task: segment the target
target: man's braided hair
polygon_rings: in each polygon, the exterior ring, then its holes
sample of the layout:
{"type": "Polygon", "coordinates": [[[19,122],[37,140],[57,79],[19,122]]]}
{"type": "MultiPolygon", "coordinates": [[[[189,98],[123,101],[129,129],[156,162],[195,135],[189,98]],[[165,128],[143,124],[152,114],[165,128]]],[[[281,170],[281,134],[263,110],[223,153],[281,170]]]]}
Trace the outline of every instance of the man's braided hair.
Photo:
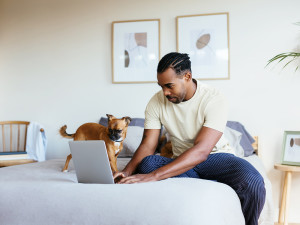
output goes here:
{"type": "Polygon", "coordinates": [[[181,76],[185,74],[187,72],[192,72],[191,69],[191,63],[190,58],[188,55],[188,54],[173,52],[171,52],[164,56],[160,61],[157,68],[157,73],[162,73],[169,68],[172,68],[175,72],[177,75],[181,76]]]}

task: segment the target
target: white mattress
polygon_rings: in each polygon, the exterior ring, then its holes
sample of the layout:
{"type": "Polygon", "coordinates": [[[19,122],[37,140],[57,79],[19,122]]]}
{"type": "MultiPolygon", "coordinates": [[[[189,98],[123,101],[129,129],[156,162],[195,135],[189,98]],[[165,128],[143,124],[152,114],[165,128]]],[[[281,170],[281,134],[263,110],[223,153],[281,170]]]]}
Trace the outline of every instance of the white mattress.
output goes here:
{"type": "Polygon", "coordinates": [[[260,216],[259,221],[259,225],[273,225],[275,220],[274,207],[272,192],[272,185],[270,181],[267,176],[265,169],[262,162],[257,155],[251,155],[253,156],[244,157],[245,161],[246,160],[254,166],[260,173],[263,176],[266,190],[266,197],[265,204],[260,216]]]}
{"type": "MultiPolygon", "coordinates": [[[[270,181],[267,176],[265,169],[262,162],[258,156],[256,155],[252,155],[247,157],[242,157],[250,163],[258,170],[263,177],[264,179],[266,191],[266,199],[264,207],[259,219],[259,225],[273,225],[275,216],[274,213],[274,206],[272,194],[272,186],[270,181]]],[[[131,158],[119,158],[118,161],[118,169],[121,170],[125,167],[130,159],[131,158]]]]}
{"type": "MultiPolygon", "coordinates": [[[[229,186],[216,182],[198,179],[186,178],[173,178],[162,181],[140,184],[119,185],[99,184],[78,184],[75,173],[71,162],[69,173],[60,172],[66,159],[57,159],[43,162],[10,167],[0,168],[0,212],[1,224],[25,224],[99,224],[103,225],[138,224],[160,225],[165,224],[180,225],[184,224],[191,225],[195,224],[212,225],[243,225],[244,221],[239,200],[235,192],[229,186]]],[[[120,170],[127,164],[129,159],[119,158],[117,163],[120,170]]],[[[260,224],[268,224],[264,215],[260,224]]],[[[270,209],[264,209],[266,217],[269,216],[270,209]]],[[[252,161],[259,166],[258,158],[252,161]]],[[[266,181],[267,193],[269,192],[267,183],[266,181]]]]}

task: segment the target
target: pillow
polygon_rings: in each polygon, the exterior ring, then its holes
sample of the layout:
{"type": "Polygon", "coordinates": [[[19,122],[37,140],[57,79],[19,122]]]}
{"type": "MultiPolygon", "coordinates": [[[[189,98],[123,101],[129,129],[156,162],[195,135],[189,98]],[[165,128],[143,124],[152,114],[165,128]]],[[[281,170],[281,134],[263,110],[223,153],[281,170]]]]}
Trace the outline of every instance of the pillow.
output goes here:
{"type": "Polygon", "coordinates": [[[216,152],[220,153],[220,152],[224,153],[228,153],[235,154],[234,148],[232,147],[227,139],[224,134],[223,134],[219,140],[214,147],[212,151],[212,153],[218,153],[216,152]]]}
{"type": "MultiPolygon", "coordinates": [[[[239,157],[244,157],[244,150],[241,145],[240,142],[242,137],[242,133],[239,132],[226,126],[224,130],[224,132],[220,139],[215,146],[212,151],[212,153],[221,152],[234,154],[239,157]]],[[[166,137],[167,141],[169,141],[169,136],[168,132],[164,131],[163,133],[166,137]]]]}
{"type": "MultiPolygon", "coordinates": [[[[241,157],[246,157],[252,155],[254,151],[252,144],[254,141],[253,137],[247,132],[243,125],[238,122],[232,121],[228,121],[226,126],[224,130],[224,133],[219,141],[214,148],[213,151],[217,151],[232,153],[234,152],[236,156],[241,157]]],[[[132,119],[128,127],[127,134],[126,138],[123,143],[123,149],[119,156],[120,157],[132,157],[141,142],[143,134],[144,123],[145,119],[143,118],[132,118],[132,119]]],[[[105,117],[101,117],[98,123],[104,126],[107,126],[108,119],[105,117]]],[[[164,134],[166,135],[168,140],[167,132],[163,126],[161,130],[161,135],[164,134]]],[[[163,146],[158,146],[158,149],[156,149],[156,152],[160,152],[159,149],[163,146]]]]}
{"type": "MultiPolygon", "coordinates": [[[[219,141],[217,142],[212,151],[212,153],[218,153],[222,152],[223,153],[230,153],[236,155],[237,155],[235,150],[229,141],[224,133],[221,137],[219,141]]],[[[166,140],[165,143],[163,143],[161,147],[166,144],[167,141],[170,141],[169,133],[166,131],[165,131],[162,133],[166,136],[166,140]]]]}
{"type": "Polygon", "coordinates": [[[127,129],[127,134],[125,139],[123,142],[123,149],[119,155],[118,157],[132,157],[135,152],[139,146],[142,140],[144,128],[139,126],[129,126],[127,129]]]}
{"type": "MultiPolygon", "coordinates": [[[[145,119],[143,118],[132,118],[130,123],[129,126],[135,126],[144,127],[144,123],[145,119]]],[[[108,118],[104,117],[101,117],[99,121],[99,125],[100,124],[104,126],[107,127],[108,123],[108,118]]]]}
{"type": "Polygon", "coordinates": [[[224,130],[224,134],[223,134],[229,142],[230,146],[234,149],[235,155],[239,157],[244,157],[244,150],[240,144],[240,142],[242,137],[242,133],[241,133],[226,126],[224,130]]]}
{"type": "Polygon", "coordinates": [[[254,154],[254,149],[252,145],[255,141],[253,137],[249,134],[245,128],[241,123],[234,121],[228,121],[226,125],[228,127],[241,133],[242,134],[240,142],[239,142],[244,151],[244,156],[246,157],[254,154]]]}

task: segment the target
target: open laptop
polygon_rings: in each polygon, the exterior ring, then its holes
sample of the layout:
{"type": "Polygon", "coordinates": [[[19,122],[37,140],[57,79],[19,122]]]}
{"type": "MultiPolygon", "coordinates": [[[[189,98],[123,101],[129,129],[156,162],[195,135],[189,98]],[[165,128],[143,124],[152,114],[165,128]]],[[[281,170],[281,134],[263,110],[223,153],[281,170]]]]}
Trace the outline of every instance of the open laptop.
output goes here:
{"type": "Polygon", "coordinates": [[[110,184],[114,184],[114,181],[106,149],[105,142],[101,140],[95,141],[70,141],[69,144],[76,173],[77,179],[79,183],[89,183],[110,184]]]}

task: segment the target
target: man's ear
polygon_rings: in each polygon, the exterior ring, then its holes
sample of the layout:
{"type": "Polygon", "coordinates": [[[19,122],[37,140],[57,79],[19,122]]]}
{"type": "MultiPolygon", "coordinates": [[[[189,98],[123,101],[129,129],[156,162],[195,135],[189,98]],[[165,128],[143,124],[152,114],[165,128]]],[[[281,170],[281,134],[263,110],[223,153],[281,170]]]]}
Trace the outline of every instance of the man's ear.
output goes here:
{"type": "Polygon", "coordinates": [[[108,117],[108,121],[110,121],[115,118],[113,115],[107,114],[105,115],[108,117]]]}
{"type": "Polygon", "coordinates": [[[192,75],[191,72],[188,72],[184,74],[184,78],[186,81],[190,81],[192,79],[192,75]]]}
{"type": "Polygon", "coordinates": [[[121,119],[125,120],[125,121],[127,125],[128,126],[132,119],[129,117],[124,117],[121,119]]]}

